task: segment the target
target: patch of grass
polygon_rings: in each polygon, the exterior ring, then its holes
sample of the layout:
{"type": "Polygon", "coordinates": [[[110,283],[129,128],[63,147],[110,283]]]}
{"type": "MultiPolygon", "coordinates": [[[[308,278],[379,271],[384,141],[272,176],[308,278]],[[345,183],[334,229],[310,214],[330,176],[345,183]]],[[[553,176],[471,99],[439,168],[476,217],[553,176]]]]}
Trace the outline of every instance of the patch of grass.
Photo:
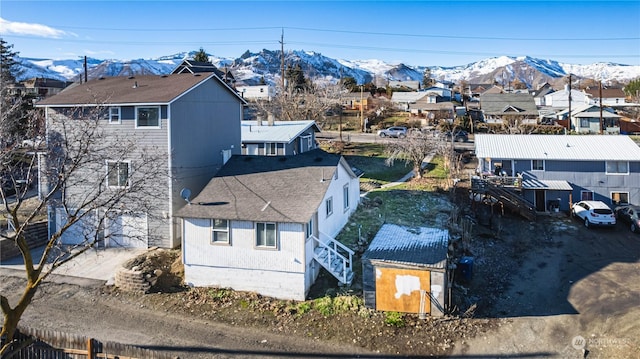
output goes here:
{"type": "Polygon", "coordinates": [[[385,312],[385,319],[384,321],[386,325],[397,327],[404,327],[406,323],[404,319],[405,315],[406,314],[398,312],[392,311],[388,312],[385,312]]]}
{"type": "Polygon", "coordinates": [[[444,179],[448,177],[449,171],[445,169],[444,164],[444,160],[442,156],[435,156],[432,160],[427,166],[424,173],[424,177],[437,178],[444,179]]]}
{"type": "Polygon", "coordinates": [[[324,316],[329,316],[333,314],[333,301],[331,297],[329,296],[324,296],[313,301],[313,306],[318,312],[324,316]]]}
{"type": "Polygon", "coordinates": [[[329,152],[342,154],[350,165],[363,171],[364,175],[360,178],[363,180],[368,180],[386,183],[398,180],[412,170],[411,165],[404,164],[404,161],[395,161],[392,166],[388,166],[385,162],[388,156],[385,153],[385,146],[381,143],[350,143],[342,145],[333,143],[329,145],[327,144],[320,145],[324,150],[329,152]]]}

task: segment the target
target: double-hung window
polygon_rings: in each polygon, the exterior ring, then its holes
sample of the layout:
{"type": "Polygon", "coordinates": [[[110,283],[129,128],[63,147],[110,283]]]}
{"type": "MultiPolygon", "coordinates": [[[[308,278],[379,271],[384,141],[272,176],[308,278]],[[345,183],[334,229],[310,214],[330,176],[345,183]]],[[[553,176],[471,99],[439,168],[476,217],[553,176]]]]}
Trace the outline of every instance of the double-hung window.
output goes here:
{"type": "Polygon", "coordinates": [[[229,244],[229,224],[228,220],[220,219],[211,219],[212,235],[212,243],[218,243],[229,244]]]}
{"type": "Polygon", "coordinates": [[[160,106],[151,106],[149,107],[136,107],[136,127],[143,127],[160,128],[160,106]]]}
{"type": "Polygon", "coordinates": [[[627,161],[607,161],[606,164],[606,174],[629,174],[629,162],[627,161]]]}
{"type": "Polygon", "coordinates": [[[532,160],[532,164],[531,169],[534,170],[540,171],[544,171],[545,168],[544,163],[545,165],[544,160],[532,160]]]}
{"type": "Polygon", "coordinates": [[[277,143],[266,143],[265,146],[266,155],[273,155],[273,156],[277,155],[277,143]]]}
{"type": "Polygon", "coordinates": [[[326,212],[326,217],[329,217],[333,212],[333,199],[332,197],[328,197],[325,202],[326,212]]]}
{"type": "Polygon", "coordinates": [[[109,107],[108,111],[108,122],[111,124],[119,124],[121,121],[121,108],[119,107],[109,107]]]}
{"type": "Polygon", "coordinates": [[[114,161],[107,161],[107,183],[109,187],[127,187],[129,184],[130,162],[114,161]]]}
{"type": "Polygon", "coordinates": [[[257,222],[256,225],[256,247],[276,248],[276,240],[277,236],[276,231],[276,224],[267,222],[257,222]]]}

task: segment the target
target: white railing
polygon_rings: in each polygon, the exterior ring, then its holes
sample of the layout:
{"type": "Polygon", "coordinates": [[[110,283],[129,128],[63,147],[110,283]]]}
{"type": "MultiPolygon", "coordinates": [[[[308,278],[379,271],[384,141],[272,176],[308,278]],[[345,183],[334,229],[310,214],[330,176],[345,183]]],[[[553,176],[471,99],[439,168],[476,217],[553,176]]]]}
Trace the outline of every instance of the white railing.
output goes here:
{"type": "Polygon", "coordinates": [[[314,250],[314,255],[320,264],[339,280],[346,285],[349,280],[349,276],[352,270],[352,260],[354,253],[352,250],[333,238],[321,232],[320,231],[320,236],[322,239],[312,236],[314,243],[314,247],[320,247],[326,251],[326,260],[319,258],[314,250]],[[335,269],[332,264],[337,260],[341,263],[341,268],[335,269]]]}

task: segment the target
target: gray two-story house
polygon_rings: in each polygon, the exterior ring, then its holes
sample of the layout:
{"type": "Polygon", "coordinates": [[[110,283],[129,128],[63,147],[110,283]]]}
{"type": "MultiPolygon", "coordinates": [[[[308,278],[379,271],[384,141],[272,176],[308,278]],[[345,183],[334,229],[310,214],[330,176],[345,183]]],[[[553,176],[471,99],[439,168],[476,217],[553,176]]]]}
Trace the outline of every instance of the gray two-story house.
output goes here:
{"type": "Polygon", "coordinates": [[[558,201],[560,210],[568,211],[571,203],[583,200],[600,200],[612,206],[625,203],[640,204],[640,148],[630,137],[622,135],[508,135],[476,134],[475,139],[475,149],[478,160],[478,173],[487,176],[500,175],[519,178],[523,196],[540,211],[549,210],[549,204],[558,201]]]}
{"type": "MultiPolygon", "coordinates": [[[[174,218],[174,213],[187,203],[180,195],[186,187],[197,194],[233,154],[241,154],[241,120],[245,101],[214,73],[181,74],[102,78],[71,86],[57,95],[40,102],[36,105],[44,110],[47,123],[47,168],[40,170],[54,180],[50,174],[69,169],[70,163],[77,167],[60,194],[59,199],[48,203],[50,233],[54,233],[69,220],[68,208],[86,203],[86,198],[96,194],[117,196],[131,187],[131,193],[121,201],[118,208],[104,208],[86,207],[86,211],[114,213],[102,223],[96,220],[97,216],[86,216],[83,225],[65,232],[61,239],[62,243],[81,244],[88,227],[105,238],[99,245],[110,246],[149,247],[156,246],[168,248],[179,246],[181,239],[181,221],[174,218]],[[153,178],[139,178],[152,175],[142,172],[141,168],[154,168],[153,178]],[[135,199],[144,200],[145,206],[134,206],[135,199]],[[65,164],[54,161],[64,152],[65,164]],[[138,240],[127,240],[127,234],[135,233],[138,240]],[[73,159],[83,157],[76,164],[73,159]],[[80,148],[82,152],[72,153],[80,148]]],[[[50,180],[42,185],[41,193],[49,191],[52,185],[50,180]]]]}

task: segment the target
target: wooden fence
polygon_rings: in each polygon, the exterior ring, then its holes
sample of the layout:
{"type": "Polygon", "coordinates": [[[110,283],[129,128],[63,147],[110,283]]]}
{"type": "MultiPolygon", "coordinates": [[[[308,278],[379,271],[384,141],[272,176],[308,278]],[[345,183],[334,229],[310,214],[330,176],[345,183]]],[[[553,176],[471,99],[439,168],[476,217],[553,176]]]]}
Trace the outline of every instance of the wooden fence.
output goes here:
{"type": "Polygon", "coordinates": [[[16,336],[16,347],[27,341],[34,341],[10,358],[19,359],[45,358],[50,359],[175,359],[176,357],[164,352],[158,352],[129,345],[111,342],[102,342],[92,338],[57,331],[28,328],[21,327],[16,336]]]}

